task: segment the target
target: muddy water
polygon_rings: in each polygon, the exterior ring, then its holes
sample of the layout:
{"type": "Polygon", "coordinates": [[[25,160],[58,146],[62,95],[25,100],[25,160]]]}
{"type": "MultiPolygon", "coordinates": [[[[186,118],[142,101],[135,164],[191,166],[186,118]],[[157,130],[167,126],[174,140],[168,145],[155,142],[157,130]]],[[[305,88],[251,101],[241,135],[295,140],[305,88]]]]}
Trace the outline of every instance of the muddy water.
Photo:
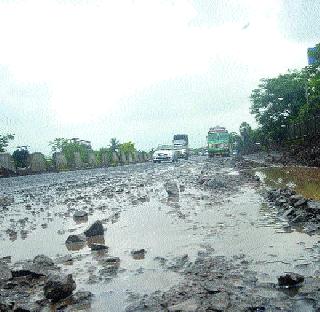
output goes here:
{"type": "MultiPolygon", "coordinates": [[[[275,282],[278,275],[286,271],[293,271],[307,275],[312,275],[319,265],[319,256],[320,248],[318,235],[310,236],[291,229],[285,220],[278,219],[276,212],[266,206],[257,191],[249,186],[243,187],[237,192],[230,192],[219,194],[213,191],[202,191],[187,181],[200,171],[203,164],[192,161],[171,165],[158,165],[148,164],[124,167],[119,169],[82,171],[57,175],[33,176],[2,180],[0,182],[3,192],[14,195],[16,202],[1,214],[0,256],[12,256],[13,261],[34,257],[39,254],[48,255],[60,263],[60,257],[70,255],[74,259],[72,264],[62,264],[63,271],[72,273],[77,283],[77,289],[90,290],[95,294],[90,311],[123,311],[125,306],[138,294],[147,294],[159,290],[163,291],[180,282],[183,277],[161,265],[162,259],[174,263],[176,259],[187,254],[191,262],[203,250],[212,250],[213,254],[231,257],[244,254],[252,269],[258,272],[260,280],[264,282],[275,282]],[[103,220],[106,230],[103,241],[109,248],[107,255],[119,257],[121,261],[119,270],[114,276],[106,275],[103,270],[105,254],[91,251],[87,243],[70,251],[64,243],[69,234],[80,234],[97,219],[103,220]],[[166,178],[175,179],[185,185],[185,189],[177,200],[168,200],[163,184],[166,178]],[[72,218],[74,210],[82,209],[89,212],[88,220],[77,222],[72,218]],[[142,248],[146,250],[145,258],[136,261],[131,255],[131,251],[142,248]],[[16,235],[8,235],[7,229],[15,230],[16,235]]],[[[217,168],[217,172],[236,176],[237,172],[229,168],[217,168]]]]}
{"type": "Polygon", "coordinates": [[[278,167],[269,168],[258,170],[257,172],[263,179],[268,186],[279,188],[288,186],[294,188],[298,193],[303,195],[304,197],[309,198],[320,200],[320,168],[300,167],[286,167],[282,168],[278,167]]]}

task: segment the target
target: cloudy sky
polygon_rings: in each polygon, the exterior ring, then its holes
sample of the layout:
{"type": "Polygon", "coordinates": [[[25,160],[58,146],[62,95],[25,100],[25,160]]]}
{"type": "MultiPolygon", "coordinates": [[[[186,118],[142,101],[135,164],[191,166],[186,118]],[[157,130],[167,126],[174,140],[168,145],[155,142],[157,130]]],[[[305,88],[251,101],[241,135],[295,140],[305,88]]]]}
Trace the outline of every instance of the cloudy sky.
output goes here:
{"type": "Polygon", "coordinates": [[[158,0],[119,0],[109,1],[87,0],[0,0],[0,133],[10,132],[17,134],[11,148],[21,144],[30,146],[30,150],[49,153],[48,142],[57,137],[77,137],[91,141],[95,149],[108,145],[110,137],[116,137],[121,141],[133,140],[139,149],[148,149],[161,143],[169,143],[174,133],[187,133],[192,146],[204,145],[206,133],[210,126],[223,125],[231,131],[237,131],[241,122],[245,120],[255,124],[249,112],[249,95],[261,77],[271,77],[289,69],[303,67],[307,63],[306,51],[308,47],[320,42],[320,1],[316,0],[158,0]]]}

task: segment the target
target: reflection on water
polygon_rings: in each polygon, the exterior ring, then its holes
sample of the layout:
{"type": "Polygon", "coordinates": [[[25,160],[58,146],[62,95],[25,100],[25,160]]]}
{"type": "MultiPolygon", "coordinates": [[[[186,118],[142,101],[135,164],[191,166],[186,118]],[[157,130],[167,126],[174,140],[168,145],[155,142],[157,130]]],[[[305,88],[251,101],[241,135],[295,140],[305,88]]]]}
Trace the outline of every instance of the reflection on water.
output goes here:
{"type": "Polygon", "coordinates": [[[86,246],[90,247],[94,244],[99,244],[103,245],[105,244],[105,240],[103,235],[98,235],[100,236],[95,236],[86,238],[86,241],[81,242],[67,243],[66,244],[67,249],[70,251],[78,251],[86,246]]]}
{"type": "Polygon", "coordinates": [[[67,243],[66,246],[69,251],[78,251],[83,248],[85,247],[86,243],[84,242],[77,242],[75,243],[67,243]]]}
{"type": "Polygon", "coordinates": [[[259,169],[255,174],[259,175],[266,184],[272,187],[289,187],[294,188],[297,193],[301,194],[305,197],[320,200],[320,168],[300,167],[288,167],[280,168],[267,168],[259,169]]]}
{"type": "Polygon", "coordinates": [[[105,240],[103,235],[97,235],[99,236],[88,237],[87,239],[87,243],[90,248],[93,244],[98,244],[105,245],[105,240]]]}

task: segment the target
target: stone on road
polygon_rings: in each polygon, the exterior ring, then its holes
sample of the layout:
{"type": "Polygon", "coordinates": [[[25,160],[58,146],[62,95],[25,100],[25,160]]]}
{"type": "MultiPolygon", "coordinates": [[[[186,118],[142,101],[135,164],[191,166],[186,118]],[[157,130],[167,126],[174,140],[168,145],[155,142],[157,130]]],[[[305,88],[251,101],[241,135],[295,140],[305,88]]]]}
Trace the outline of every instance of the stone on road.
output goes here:
{"type": "Polygon", "coordinates": [[[71,295],[72,293],[76,288],[76,284],[72,277],[72,274],[67,274],[69,275],[65,276],[54,275],[48,280],[44,286],[44,294],[45,298],[52,300],[54,302],[58,301],[67,297],[71,295]]]}
{"type": "Polygon", "coordinates": [[[88,237],[99,236],[104,235],[104,230],[102,222],[98,220],[99,221],[94,222],[86,231],[84,231],[85,236],[88,237]]]}

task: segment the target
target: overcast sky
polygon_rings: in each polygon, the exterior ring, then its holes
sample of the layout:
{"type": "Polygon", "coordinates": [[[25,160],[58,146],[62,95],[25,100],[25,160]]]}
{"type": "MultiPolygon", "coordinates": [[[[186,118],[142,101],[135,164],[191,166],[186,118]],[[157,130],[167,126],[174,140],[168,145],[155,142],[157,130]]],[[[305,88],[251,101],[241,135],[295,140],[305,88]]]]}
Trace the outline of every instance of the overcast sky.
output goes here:
{"type": "Polygon", "coordinates": [[[0,133],[10,132],[17,134],[11,148],[20,145],[29,145],[31,151],[49,152],[48,142],[57,137],[77,137],[91,141],[95,149],[108,145],[110,137],[116,137],[121,141],[133,140],[138,149],[148,149],[159,144],[169,143],[174,133],[187,133],[192,146],[204,145],[207,129],[215,125],[225,126],[229,131],[237,131],[242,121],[254,122],[249,112],[249,95],[261,77],[271,77],[290,69],[304,67],[307,62],[306,50],[320,41],[320,0],[180,0],[134,0],[122,1],[40,0],[36,1],[20,0],[0,0],[0,133]]]}

